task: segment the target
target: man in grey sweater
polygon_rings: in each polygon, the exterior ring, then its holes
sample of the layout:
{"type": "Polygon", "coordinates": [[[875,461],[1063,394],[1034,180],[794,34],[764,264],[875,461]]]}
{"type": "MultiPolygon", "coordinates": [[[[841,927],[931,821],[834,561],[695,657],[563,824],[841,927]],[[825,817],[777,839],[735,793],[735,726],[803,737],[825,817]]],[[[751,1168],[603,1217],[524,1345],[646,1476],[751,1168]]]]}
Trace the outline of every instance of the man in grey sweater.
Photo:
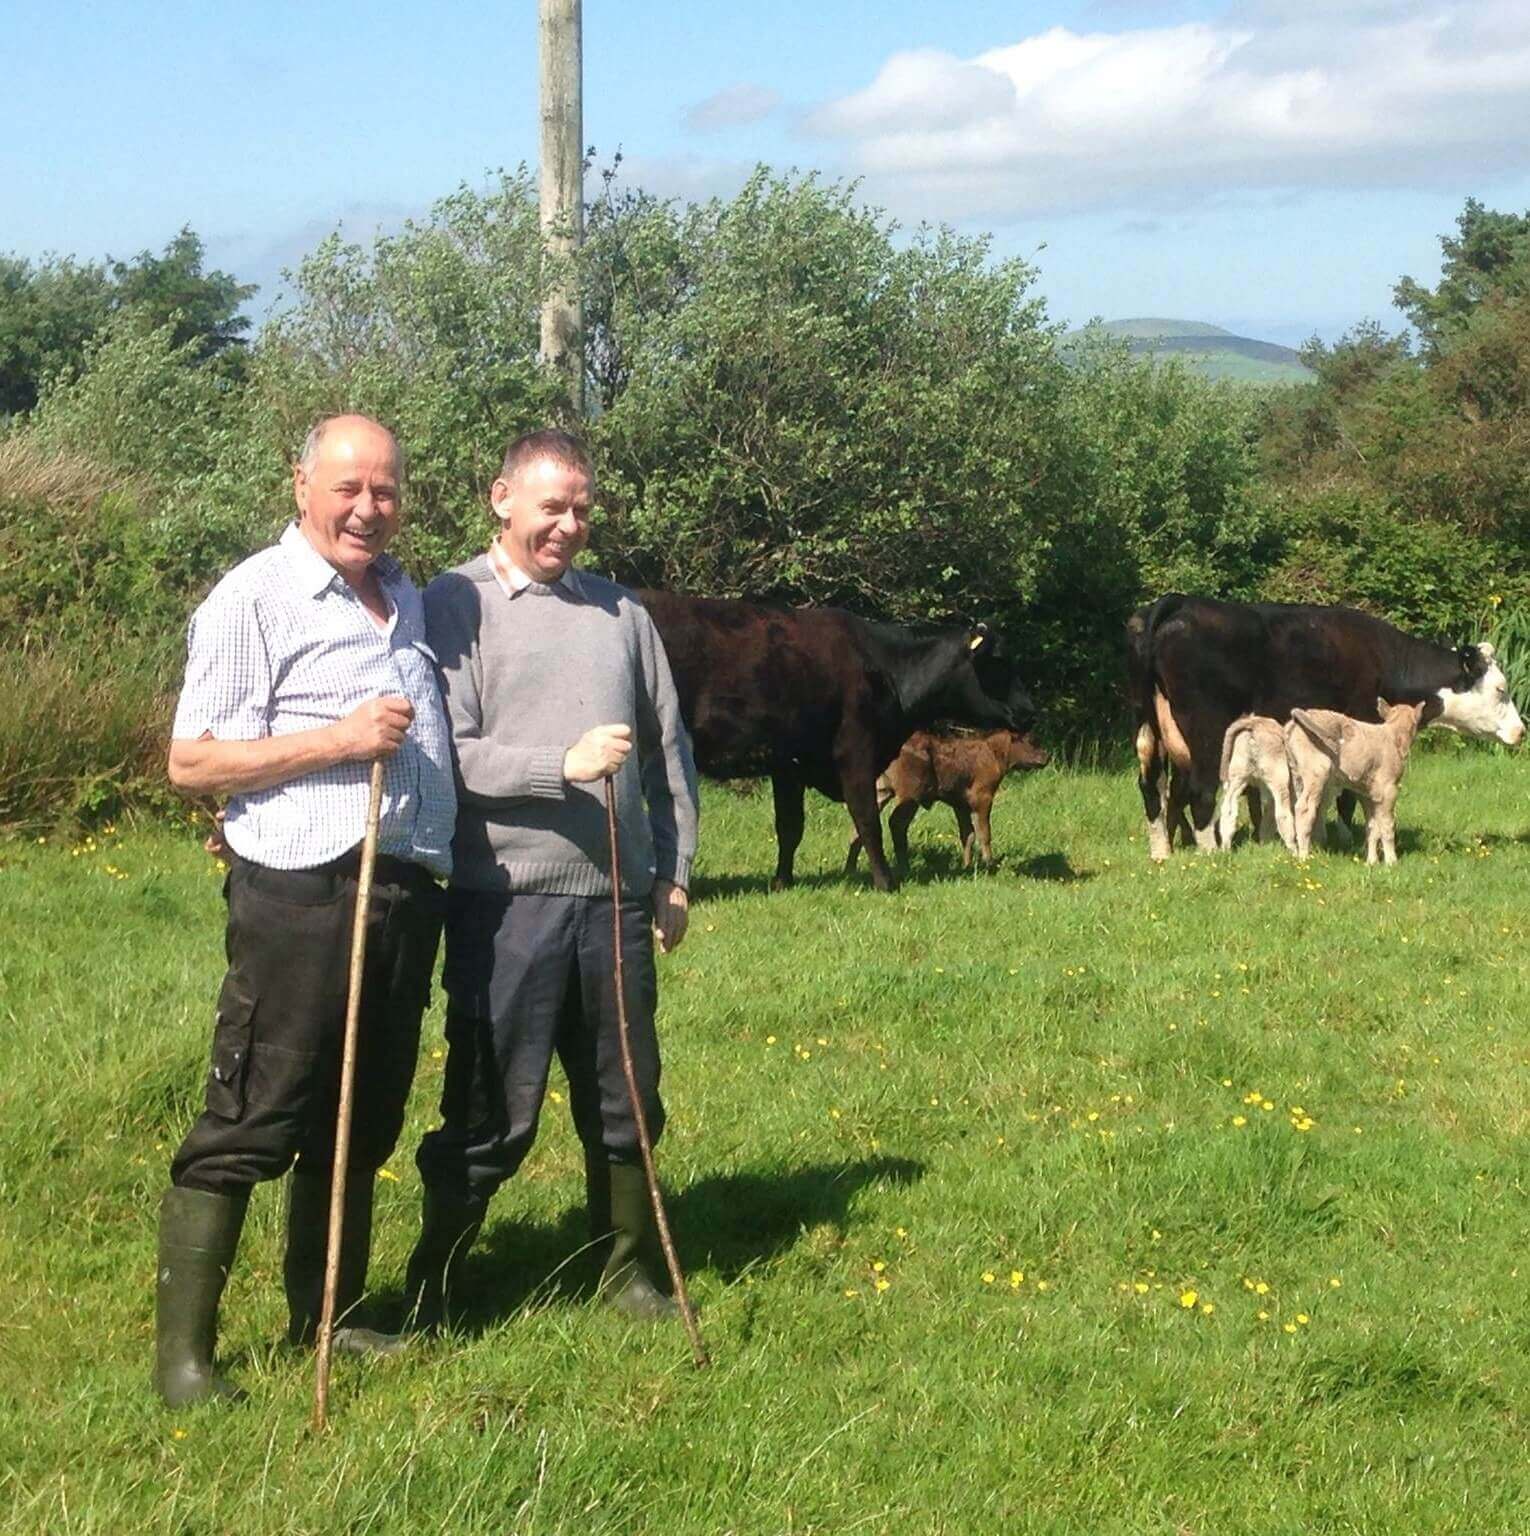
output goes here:
{"type": "Polygon", "coordinates": [[[450,1275],[478,1231],[492,1193],[518,1169],[534,1138],[554,1050],[566,1069],[575,1126],[584,1146],[592,1237],[608,1247],[600,1294],[630,1316],[662,1319],[677,1309],[657,1287],[652,1217],[617,1039],[609,847],[602,780],[613,776],[620,833],[622,950],[632,1051],[650,1133],[661,1131],[653,936],[667,952],[683,939],[697,818],[696,774],[667,659],[648,613],[628,590],[571,566],[587,539],[595,473],[584,447],[571,435],[549,429],[512,441],[491,498],[502,525],[488,552],[433,580],[424,595],[427,637],[437,656],[453,743],[459,803],[446,922],[447,1058],[439,1129],[424,1136],[417,1159],[424,1183],[423,1223],[405,1284],[419,1326],[432,1329],[443,1320],[450,1275]]]}

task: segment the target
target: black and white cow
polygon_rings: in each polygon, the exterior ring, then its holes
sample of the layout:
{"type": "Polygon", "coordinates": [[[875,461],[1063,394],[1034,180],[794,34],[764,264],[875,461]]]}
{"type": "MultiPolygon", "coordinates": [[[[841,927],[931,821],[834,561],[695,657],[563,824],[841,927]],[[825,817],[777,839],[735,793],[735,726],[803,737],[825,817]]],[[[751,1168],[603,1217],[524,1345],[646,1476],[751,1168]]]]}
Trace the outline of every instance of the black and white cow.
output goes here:
{"type": "Polygon", "coordinates": [[[1214,815],[1224,734],[1235,717],[1252,713],[1286,721],[1294,707],[1331,709],[1360,720],[1375,721],[1378,696],[1399,704],[1435,699],[1441,708],[1433,723],[1482,739],[1518,745],[1526,732],[1490,644],[1452,649],[1417,639],[1366,613],[1346,607],[1293,604],[1250,604],[1171,594],[1136,610],[1127,623],[1128,674],[1137,727],[1139,782],[1149,825],[1149,851],[1154,860],[1168,857],[1173,827],[1187,806],[1199,848],[1217,847],[1214,815]]]}

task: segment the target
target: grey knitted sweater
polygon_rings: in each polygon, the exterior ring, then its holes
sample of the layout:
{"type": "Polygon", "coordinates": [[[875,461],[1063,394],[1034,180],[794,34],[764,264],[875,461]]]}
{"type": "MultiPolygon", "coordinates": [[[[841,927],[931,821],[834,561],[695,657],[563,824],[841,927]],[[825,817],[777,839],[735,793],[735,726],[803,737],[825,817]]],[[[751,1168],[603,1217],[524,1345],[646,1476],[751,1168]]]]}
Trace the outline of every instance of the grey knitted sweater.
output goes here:
{"type": "Polygon", "coordinates": [[[652,621],[631,591],[582,571],[571,585],[532,583],[512,598],[498,585],[485,555],[433,579],[424,594],[427,639],[438,658],[458,780],[458,810],[453,849],[452,886],[487,891],[588,895],[609,894],[609,847],[602,782],[566,784],[561,773],[564,754],[591,726],[625,722],[634,728],[635,749],[615,778],[624,897],[646,897],[656,876],[687,887],[696,844],[697,792],[693,759],[667,659],[652,621]]]}

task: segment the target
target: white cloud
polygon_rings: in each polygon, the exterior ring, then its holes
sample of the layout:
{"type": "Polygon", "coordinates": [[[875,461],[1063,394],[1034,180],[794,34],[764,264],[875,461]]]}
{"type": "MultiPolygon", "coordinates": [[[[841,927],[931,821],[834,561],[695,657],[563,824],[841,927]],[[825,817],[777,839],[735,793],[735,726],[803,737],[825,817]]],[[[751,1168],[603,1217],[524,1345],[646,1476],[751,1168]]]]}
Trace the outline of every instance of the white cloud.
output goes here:
{"type": "Polygon", "coordinates": [[[846,144],[850,168],[866,177],[868,192],[900,211],[994,220],[1109,206],[1125,210],[1176,208],[1249,190],[1392,187],[1478,189],[1484,182],[1530,167],[1530,6],[1511,0],[1251,0],[1219,21],[1082,33],[1060,26],[966,60],[933,49],[894,54],[865,89],[818,107],[802,121],[805,133],[846,144]]]}
{"type": "Polygon", "coordinates": [[[685,128],[692,133],[708,134],[758,122],[775,112],[782,100],[779,92],[767,87],[751,83],[741,83],[715,93],[686,111],[683,118],[685,128]]]}

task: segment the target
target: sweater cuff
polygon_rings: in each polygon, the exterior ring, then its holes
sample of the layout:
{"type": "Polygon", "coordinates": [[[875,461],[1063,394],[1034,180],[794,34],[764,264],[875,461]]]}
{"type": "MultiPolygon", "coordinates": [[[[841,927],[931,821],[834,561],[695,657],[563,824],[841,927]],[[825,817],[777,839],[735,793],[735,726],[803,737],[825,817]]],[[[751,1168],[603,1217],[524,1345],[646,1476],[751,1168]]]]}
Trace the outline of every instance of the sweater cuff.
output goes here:
{"type": "Polygon", "coordinates": [[[678,855],[674,858],[672,867],[666,867],[670,863],[662,854],[657,858],[654,878],[665,880],[689,892],[692,866],[692,859],[678,855]]]}
{"type": "Polygon", "coordinates": [[[564,752],[554,747],[535,752],[532,757],[530,774],[531,790],[534,797],[562,799],[565,793],[565,782],[563,772],[564,752]]]}

